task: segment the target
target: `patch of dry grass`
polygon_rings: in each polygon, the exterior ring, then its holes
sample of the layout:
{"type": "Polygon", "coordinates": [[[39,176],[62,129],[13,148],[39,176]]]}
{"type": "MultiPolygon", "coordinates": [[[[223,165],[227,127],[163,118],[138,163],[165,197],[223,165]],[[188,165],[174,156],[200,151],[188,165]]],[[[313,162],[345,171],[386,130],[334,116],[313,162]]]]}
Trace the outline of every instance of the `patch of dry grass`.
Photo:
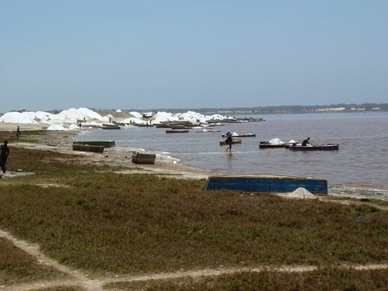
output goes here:
{"type": "Polygon", "coordinates": [[[11,285],[17,283],[19,284],[34,281],[39,281],[49,279],[60,279],[69,278],[64,274],[59,272],[50,267],[48,267],[39,263],[36,258],[24,252],[18,248],[9,241],[3,238],[0,238],[0,285],[11,285]]]}
{"type": "MultiPolygon", "coordinates": [[[[15,149],[12,163],[18,167],[23,164],[26,171],[36,171],[36,176],[16,178],[13,183],[0,184],[0,228],[6,229],[19,237],[40,245],[44,252],[61,263],[96,274],[138,274],[207,268],[267,265],[300,265],[333,266],[344,263],[355,264],[388,263],[387,247],[388,243],[388,212],[366,205],[343,205],[312,200],[291,200],[268,194],[251,194],[235,191],[204,191],[205,181],[181,180],[134,174],[130,175],[115,174],[106,168],[101,172],[101,168],[71,162],[72,157],[57,153],[15,149]],[[32,185],[48,180],[71,187],[43,187],[32,185]],[[356,219],[362,214],[363,220],[356,219]]],[[[240,280],[233,276],[224,279],[233,286],[256,284],[255,277],[259,276],[260,280],[287,280],[270,273],[261,275],[244,274],[240,280]]],[[[377,272],[375,284],[379,284],[381,273],[377,272]]],[[[305,280],[318,284],[314,279],[307,276],[305,280]]],[[[217,282],[203,283],[217,286],[217,282]]]]}
{"type": "Polygon", "coordinates": [[[197,278],[187,277],[180,279],[158,281],[158,280],[144,282],[118,283],[113,283],[106,286],[107,290],[118,290],[122,291],[129,290],[165,291],[170,290],[180,291],[193,290],[225,291],[246,290],[262,290],[273,291],[282,290],[286,291],[303,290],[309,291],[322,290],[387,290],[388,286],[388,270],[360,271],[349,269],[325,268],[324,269],[308,272],[301,273],[293,272],[289,273],[269,271],[255,272],[246,272],[222,275],[214,277],[207,277],[197,278]]]}

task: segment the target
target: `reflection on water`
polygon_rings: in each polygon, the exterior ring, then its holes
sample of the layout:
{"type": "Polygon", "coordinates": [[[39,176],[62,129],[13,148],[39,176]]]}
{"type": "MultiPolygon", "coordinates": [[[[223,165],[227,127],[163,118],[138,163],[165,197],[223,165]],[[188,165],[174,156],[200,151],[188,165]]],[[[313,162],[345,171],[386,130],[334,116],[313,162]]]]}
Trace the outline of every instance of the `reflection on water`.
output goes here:
{"type": "Polygon", "coordinates": [[[174,134],[166,134],[165,129],[153,128],[124,128],[120,130],[93,130],[79,136],[79,139],[112,139],[116,141],[116,145],[134,148],[142,148],[150,151],[165,152],[179,159],[184,164],[199,168],[210,170],[217,174],[252,174],[261,173],[306,176],[327,179],[330,185],[336,184],[366,186],[388,189],[388,153],[387,149],[388,139],[388,113],[353,114],[334,113],[336,114],[308,114],[274,115],[263,116],[266,121],[260,122],[228,124],[220,127],[222,132],[196,133],[194,129],[188,133],[174,134]],[[286,142],[292,139],[301,140],[309,136],[312,144],[336,143],[340,144],[339,151],[305,152],[296,152],[285,149],[259,149],[259,142],[277,137],[286,142]],[[243,138],[242,144],[233,145],[232,154],[224,152],[225,147],[218,144],[222,139],[221,134],[229,130],[239,133],[256,133],[256,137],[243,138]]]}

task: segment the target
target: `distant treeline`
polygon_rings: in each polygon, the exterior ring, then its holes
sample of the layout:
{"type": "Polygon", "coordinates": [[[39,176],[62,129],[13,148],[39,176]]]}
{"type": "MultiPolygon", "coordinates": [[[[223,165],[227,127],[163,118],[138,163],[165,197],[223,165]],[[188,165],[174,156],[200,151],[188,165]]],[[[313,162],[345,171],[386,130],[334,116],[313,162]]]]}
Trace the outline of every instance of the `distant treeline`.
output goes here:
{"type": "MultiPolygon", "coordinates": [[[[388,112],[388,103],[364,103],[362,104],[342,104],[320,105],[307,106],[301,105],[270,106],[245,107],[223,108],[165,108],[134,109],[123,109],[122,111],[132,112],[130,111],[141,112],[150,112],[161,111],[173,113],[180,113],[190,111],[194,111],[206,115],[218,114],[225,115],[236,115],[240,114],[249,115],[272,114],[286,114],[309,113],[338,112],[388,112]]],[[[118,109],[100,109],[88,108],[97,112],[102,110],[115,111],[118,109]]],[[[61,110],[56,109],[49,112],[53,113],[59,113],[61,110]]]]}
{"type": "MultiPolygon", "coordinates": [[[[388,112],[388,103],[364,103],[362,104],[343,104],[321,105],[306,106],[302,105],[273,106],[255,107],[246,107],[224,108],[197,108],[195,109],[191,108],[169,109],[167,108],[163,109],[159,109],[139,110],[142,111],[154,111],[156,110],[174,113],[193,111],[203,114],[209,115],[214,114],[230,115],[241,114],[249,114],[253,115],[268,114],[285,114],[308,113],[338,112],[388,112]]],[[[135,109],[129,111],[140,111],[135,109]]]]}

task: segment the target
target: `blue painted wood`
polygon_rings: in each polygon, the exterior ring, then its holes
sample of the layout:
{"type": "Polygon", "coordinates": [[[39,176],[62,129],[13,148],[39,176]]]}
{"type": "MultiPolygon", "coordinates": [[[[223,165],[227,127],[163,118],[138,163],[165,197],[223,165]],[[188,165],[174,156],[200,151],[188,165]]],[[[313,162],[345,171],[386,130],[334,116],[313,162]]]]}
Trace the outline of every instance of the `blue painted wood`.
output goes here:
{"type": "Polygon", "coordinates": [[[218,176],[210,176],[207,180],[205,188],[207,190],[220,190],[224,189],[233,190],[237,190],[253,192],[278,192],[282,193],[287,192],[292,192],[300,187],[304,188],[310,192],[316,194],[328,194],[327,180],[307,177],[284,176],[270,175],[220,175],[218,176]]]}

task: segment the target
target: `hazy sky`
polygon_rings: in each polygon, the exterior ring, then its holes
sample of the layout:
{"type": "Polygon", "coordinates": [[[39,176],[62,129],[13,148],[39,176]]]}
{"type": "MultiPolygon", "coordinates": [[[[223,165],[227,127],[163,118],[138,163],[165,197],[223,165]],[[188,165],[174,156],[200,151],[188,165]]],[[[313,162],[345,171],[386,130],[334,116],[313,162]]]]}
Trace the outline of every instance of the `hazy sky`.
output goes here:
{"type": "Polygon", "coordinates": [[[242,107],[282,105],[319,105],[343,103],[388,103],[388,0],[307,0],[303,1],[259,0],[229,1],[225,0],[0,0],[0,113],[16,109],[25,109],[33,111],[86,107],[98,109],[137,109],[242,107]]]}

